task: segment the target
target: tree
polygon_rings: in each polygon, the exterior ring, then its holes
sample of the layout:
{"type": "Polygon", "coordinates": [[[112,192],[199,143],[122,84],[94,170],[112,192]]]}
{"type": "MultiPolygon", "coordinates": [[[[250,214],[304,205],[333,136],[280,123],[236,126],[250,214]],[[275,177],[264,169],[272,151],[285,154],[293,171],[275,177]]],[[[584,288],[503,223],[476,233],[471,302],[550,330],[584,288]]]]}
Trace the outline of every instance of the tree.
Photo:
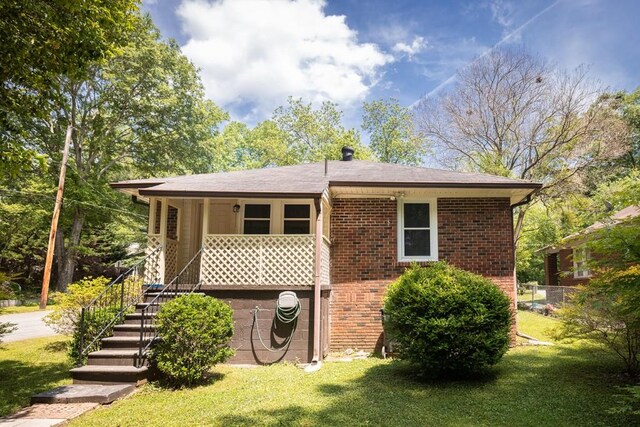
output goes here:
{"type": "MultiPolygon", "coordinates": [[[[559,312],[564,323],[559,334],[564,337],[576,337],[586,339],[601,344],[618,355],[624,362],[627,373],[631,376],[640,375],[640,218],[636,217],[618,224],[611,224],[589,235],[588,247],[592,253],[597,254],[589,264],[589,268],[594,271],[594,276],[586,286],[580,288],[572,298],[570,303],[559,312]]],[[[636,196],[640,196],[640,192],[636,192],[636,196]]]]}
{"type": "Polygon", "coordinates": [[[413,113],[410,108],[401,106],[397,99],[392,98],[386,101],[380,100],[363,103],[362,129],[370,134],[370,147],[373,153],[381,162],[394,163],[417,166],[423,163],[423,158],[428,152],[424,138],[415,131],[413,113]]]}
{"type": "MultiPolygon", "coordinates": [[[[545,187],[535,195],[535,199],[558,197],[566,191],[569,184],[575,184],[579,173],[604,159],[621,156],[625,145],[610,128],[621,126],[619,118],[602,113],[604,107],[599,103],[592,103],[602,92],[598,85],[589,81],[586,68],[579,68],[571,73],[556,69],[542,59],[532,55],[521,49],[498,49],[478,59],[458,73],[457,82],[453,90],[438,97],[425,99],[420,102],[417,116],[420,129],[444,155],[440,160],[448,166],[461,167],[469,170],[543,182],[545,187]]],[[[521,207],[518,212],[515,227],[515,240],[519,238],[527,207],[521,207]]]]}
{"type": "Polygon", "coordinates": [[[338,110],[337,104],[324,101],[318,109],[314,109],[311,103],[306,104],[300,99],[296,99],[289,97],[287,106],[278,107],[273,114],[273,120],[278,130],[282,133],[287,150],[288,157],[284,160],[285,164],[320,161],[326,159],[340,159],[342,146],[349,146],[355,149],[355,158],[366,159],[370,157],[370,152],[360,141],[359,133],[353,129],[345,129],[341,122],[342,112],[338,110]]]}
{"type": "Polygon", "coordinates": [[[90,65],[104,60],[115,53],[128,42],[128,34],[137,24],[138,0],[5,0],[0,3],[0,55],[2,59],[0,95],[0,169],[3,175],[17,176],[23,168],[28,169],[34,159],[43,160],[37,151],[24,145],[19,137],[23,132],[19,118],[19,114],[28,114],[42,119],[48,114],[44,104],[55,86],[55,80],[60,74],[76,79],[84,75],[90,65]]]}
{"type": "Polygon", "coordinates": [[[246,124],[235,121],[229,122],[224,129],[215,139],[213,145],[214,160],[212,164],[215,165],[216,170],[230,170],[253,169],[276,166],[289,165],[294,163],[294,157],[288,150],[284,133],[278,129],[275,123],[270,120],[265,120],[251,129],[246,124]]]}
{"type": "Polygon", "coordinates": [[[123,196],[109,190],[107,183],[124,175],[164,174],[208,171],[212,156],[207,146],[215,136],[217,126],[227,115],[205,98],[196,68],[182,55],[175,41],[161,42],[159,33],[149,18],[145,17],[131,34],[129,44],[119,53],[103,63],[94,63],[80,79],[61,74],[55,79],[54,94],[48,101],[49,115],[46,120],[23,117],[22,127],[25,131],[23,143],[48,156],[55,165],[60,161],[63,131],[70,123],[74,128],[63,212],[56,240],[56,248],[58,271],[58,289],[63,291],[72,280],[81,246],[81,240],[85,223],[106,223],[119,206],[125,205],[123,196]],[[106,209],[94,209],[95,205],[106,209]]]}

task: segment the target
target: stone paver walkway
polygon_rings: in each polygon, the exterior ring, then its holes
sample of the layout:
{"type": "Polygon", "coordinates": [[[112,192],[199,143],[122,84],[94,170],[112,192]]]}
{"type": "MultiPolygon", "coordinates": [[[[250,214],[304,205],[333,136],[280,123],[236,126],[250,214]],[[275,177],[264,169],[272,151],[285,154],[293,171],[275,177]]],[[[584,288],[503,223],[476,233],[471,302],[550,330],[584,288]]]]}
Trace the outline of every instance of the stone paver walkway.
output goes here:
{"type": "Polygon", "coordinates": [[[98,403],[74,403],[70,404],[38,404],[25,408],[14,414],[5,418],[0,418],[0,427],[45,427],[54,426],[76,417],[98,406],[98,403]]]}

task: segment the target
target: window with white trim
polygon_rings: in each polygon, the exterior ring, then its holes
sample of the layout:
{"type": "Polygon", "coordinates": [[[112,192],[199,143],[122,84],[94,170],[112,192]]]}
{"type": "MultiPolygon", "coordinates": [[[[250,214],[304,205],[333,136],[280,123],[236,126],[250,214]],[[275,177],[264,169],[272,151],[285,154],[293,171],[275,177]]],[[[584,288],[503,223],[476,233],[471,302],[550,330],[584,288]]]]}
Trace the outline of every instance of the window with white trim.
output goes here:
{"type": "Polygon", "coordinates": [[[271,224],[271,204],[244,204],[244,217],[243,228],[244,234],[270,234],[271,224]]]}
{"type": "Polygon", "coordinates": [[[585,246],[581,246],[573,249],[573,258],[574,274],[574,278],[586,278],[590,277],[590,271],[588,268],[588,263],[590,256],[589,249],[585,246]]]}
{"type": "Polygon", "coordinates": [[[283,234],[310,234],[311,224],[311,206],[308,204],[284,204],[283,227],[283,234]]]}
{"type": "Polygon", "coordinates": [[[437,212],[436,200],[398,200],[398,257],[399,261],[434,261],[438,259],[437,236],[437,212]]]}

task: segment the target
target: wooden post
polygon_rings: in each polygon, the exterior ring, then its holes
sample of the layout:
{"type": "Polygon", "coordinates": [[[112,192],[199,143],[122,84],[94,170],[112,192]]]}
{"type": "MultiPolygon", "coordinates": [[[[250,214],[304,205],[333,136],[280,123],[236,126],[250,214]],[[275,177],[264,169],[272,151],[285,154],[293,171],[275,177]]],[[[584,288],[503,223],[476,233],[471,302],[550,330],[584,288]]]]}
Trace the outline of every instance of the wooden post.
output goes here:
{"type": "Polygon", "coordinates": [[[160,227],[160,239],[162,247],[161,254],[161,276],[163,279],[163,283],[164,283],[173,279],[173,277],[166,277],[167,269],[167,237],[168,203],[168,198],[161,198],[160,227]]]}
{"type": "Polygon", "coordinates": [[[203,202],[203,208],[202,212],[203,214],[202,223],[202,227],[201,234],[202,232],[201,244],[203,251],[201,257],[200,280],[201,283],[204,279],[203,274],[204,270],[202,267],[207,260],[206,257],[207,252],[203,249],[205,248],[206,238],[209,233],[209,216],[210,200],[204,197],[203,202]]]}
{"type": "Polygon", "coordinates": [[[316,216],[315,237],[314,293],[313,302],[313,316],[314,321],[313,328],[313,354],[312,361],[318,363],[322,361],[321,338],[321,286],[322,253],[323,237],[323,224],[322,199],[315,199],[316,216]]]}
{"type": "Polygon", "coordinates": [[[52,264],[53,260],[55,240],[60,212],[63,196],[66,172],[66,167],[68,159],[69,150],[73,127],[69,124],[66,134],[62,161],[60,169],[59,181],[52,219],[44,270],[39,309],[43,310],[46,309],[49,288],[52,264]]]}

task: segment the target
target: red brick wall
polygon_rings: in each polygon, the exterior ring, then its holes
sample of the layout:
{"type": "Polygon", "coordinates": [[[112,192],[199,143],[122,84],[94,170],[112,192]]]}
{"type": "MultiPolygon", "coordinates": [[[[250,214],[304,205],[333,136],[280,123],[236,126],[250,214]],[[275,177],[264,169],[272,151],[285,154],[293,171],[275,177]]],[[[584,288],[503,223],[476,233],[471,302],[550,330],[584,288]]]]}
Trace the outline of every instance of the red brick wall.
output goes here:
{"type": "MultiPolygon", "coordinates": [[[[173,239],[177,239],[178,213],[178,209],[172,206],[169,206],[167,216],[167,237],[173,239]]],[[[156,208],[154,234],[160,234],[161,210],[161,202],[157,200],[156,208]]]]}
{"type": "MultiPolygon", "coordinates": [[[[380,349],[382,326],[379,312],[387,285],[401,274],[408,264],[397,262],[397,202],[387,199],[335,199],[331,215],[332,261],[331,344],[332,351],[353,348],[369,350],[380,349]]],[[[446,260],[459,267],[489,277],[513,299],[515,298],[513,273],[514,261],[511,212],[509,199],[481,199],[438,199],[438,241],[439,259],[446,260]]]]}
{"type": "Polygon", "coordinates": [[[574,286],[583,285],[587,283],[589,279],[587,278],[574,278],[573,267],[573,248],[567,249],[561,249],[558,254],[559,272],[559,277],[558,284],[561,286],[574,286]]]}

